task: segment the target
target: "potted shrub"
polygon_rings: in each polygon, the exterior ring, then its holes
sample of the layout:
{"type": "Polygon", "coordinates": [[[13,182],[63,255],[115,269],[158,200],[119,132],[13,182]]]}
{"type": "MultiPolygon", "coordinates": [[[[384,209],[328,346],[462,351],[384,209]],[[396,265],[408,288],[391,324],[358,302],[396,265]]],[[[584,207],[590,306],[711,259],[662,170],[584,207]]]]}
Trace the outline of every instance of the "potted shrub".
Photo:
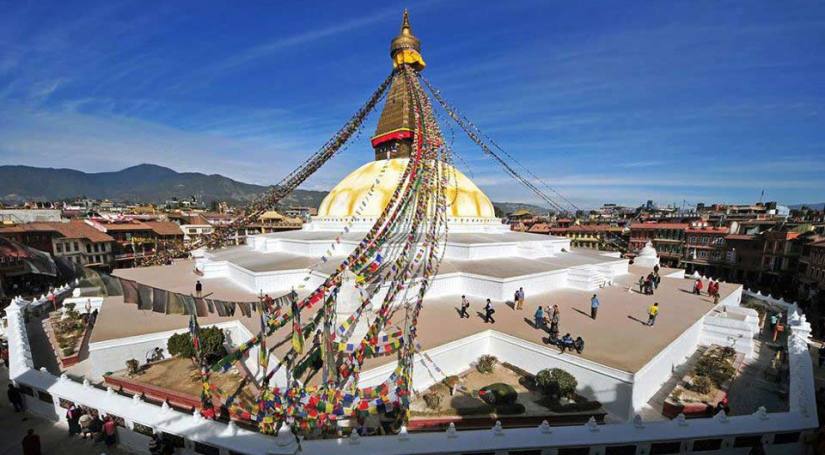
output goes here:
{"type": "Polygon", "coordinates": [[[134,376],[138,374],[139,372],[140,366],[138,360],[134,359],[127,360],[126,364],[129,376],[134,376]]]}
{"type": "Polygon", "coordinates": [[[427,392],[422,397],[425,403],[428,408],[434,410],[438,410],[440,406],[441,396],[434,392],[427,392]]]}
{"type": "Polygon", "coordinates": [[[495,356],[489,355],[483,355],[478,359],[477,363],[476,368],[480,373],[484,374],[488,374],[492,373],[496,364],[498,360],[495,356]]]}

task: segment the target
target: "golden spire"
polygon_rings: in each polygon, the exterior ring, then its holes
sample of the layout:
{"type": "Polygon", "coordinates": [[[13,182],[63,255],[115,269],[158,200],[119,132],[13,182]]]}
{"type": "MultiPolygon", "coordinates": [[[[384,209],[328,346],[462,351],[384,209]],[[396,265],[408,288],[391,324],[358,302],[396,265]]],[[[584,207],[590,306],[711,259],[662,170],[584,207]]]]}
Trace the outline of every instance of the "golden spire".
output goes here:
{"type": "Polygon", "coordinates": [[[400,32],[392,41],[390,52],[394,67],[403,64],[411,64],[413,68],[420,71],[426,66],[420,53],[421,49],[420,40],[413,35],[411,26],[409,20],[409,13],[405,8],[403,16],[400,32]]]}

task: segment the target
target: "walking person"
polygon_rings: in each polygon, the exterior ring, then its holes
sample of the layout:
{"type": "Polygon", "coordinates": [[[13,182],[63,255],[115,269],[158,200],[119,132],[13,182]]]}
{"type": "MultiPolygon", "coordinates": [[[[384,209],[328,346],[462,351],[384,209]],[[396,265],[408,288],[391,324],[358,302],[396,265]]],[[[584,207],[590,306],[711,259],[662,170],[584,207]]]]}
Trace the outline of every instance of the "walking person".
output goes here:
{"type": "Polygon", "coordinates": [[[644,276],[640,276],[639,280],[638,281],[639,289],[639,293],[640,293],[644,294],[645,292],[644,285],[645,287],[645,280],[644,276]]]}
{"type": "Polygon", "coordinates": [[[199,298],[202,297],[202,293],[203,287],[202,283],[198,280],[197,279],[195,286],[195,296],[199,298]]]}
{"type": "Polygon", "coordinates": [[[26,436],[22,440],[22,447],[23,455],[41,455],[41,447],[40,440],[39,436],[35,433],[34,429],[28,429],[26,436]]]}
{"type": "Polygon", "coordinates": [[[104,441],[107,447],[110,447],[114,445],[116,441],[116,424],[111,416],[107,416],[105,420],[103,425],[103,429],[104,441]]]}
{"type": "Polygon", "coordinates": [[[517,296],[516,309],[520,310],[523,309],[524,302],[525,298],[523,287],[520,287],[517,293],[517,296]]]}
{"type": "Polygon", "coordinates": [[[68,428],[69,436],[72,436],[80,432],[79,417],[80,419],[80,409],[76,405],[72,404],[67,411],[66,416],[68,423],[68,428]]]}
{"type": "Polygon", "coordinates": [[[558,305],[554,305],[553,308],[550,326],[550,336],[552,340],[558,337],[559,330],[560,316],[560,310],[558,305]]]}
{"type": "Polygon", "coordinates": [[[463,296],[462,294],[459,314],[460,318],[468,318],[470,317],[467,311],[469,309],[470,305],[469,301],[464,294],[463,296]]]}
{"type": "Polygon", "coordinates": [[[23,409],[23,398],[21,393],[19,389],[12,384],[9,384],[8,387],[7,396],[9,401],[15,410],[15,412],[21,412],[23,409]]]}
{"type": "Polygon", "coordinates": [[[658,301],[648,308],[648,318],[647,325],[652,327],[654,325],[656,317],[658,314],[659,310],[658,301]]]}
{"type": "Polygon", "coordinates": [[[591,299],[591,318],[596,321],[597,314],[600,304],[600,302],[596,294],[593,294],[592,298],[591,299]]]}
{"type": "Polygon", "coordinates": [[[486,299],[486,304],[484,308],[485,312],[485,314],[484,319],[485,323],[495,323],[495,321],[493,317],[494,312],[495,314],[495,309],[494,309],[490,299],[486,299]]]}
{"type": "Polygon", "coordinates": [[[776,326],[779,321],[779,317],[777,313],[772,313],[769,318],[769,332],[772,333],[774,332],[776,326]]]}
{"type": "Polygon", "coordinates": [[[537,329],[543,329],[544,327],[544,313],[543,308],[539,305],[536,310],[534,314],[534,324],[537,329]]]}
{"type": "Polygon", "coordinates": [[[693,290],[695,295],[701,295],[701,291],[703,287],[703,284],[700,278],[697,278],[696,282],[694,284],[694,288],[693,290]]]}

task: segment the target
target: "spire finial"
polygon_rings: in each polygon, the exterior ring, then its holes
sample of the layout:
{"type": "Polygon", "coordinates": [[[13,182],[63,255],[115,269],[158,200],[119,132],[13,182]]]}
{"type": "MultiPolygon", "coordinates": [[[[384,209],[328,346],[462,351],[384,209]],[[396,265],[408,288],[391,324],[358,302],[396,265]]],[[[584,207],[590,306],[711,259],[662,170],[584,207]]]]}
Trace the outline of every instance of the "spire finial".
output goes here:
{"type": "Polygon", "coordinates": [[[403,16],[401,28],[401,33],[411,33],[411,26],[409,20],[409,13],[407,9],[405,7],[403,14],[403,16]]]}

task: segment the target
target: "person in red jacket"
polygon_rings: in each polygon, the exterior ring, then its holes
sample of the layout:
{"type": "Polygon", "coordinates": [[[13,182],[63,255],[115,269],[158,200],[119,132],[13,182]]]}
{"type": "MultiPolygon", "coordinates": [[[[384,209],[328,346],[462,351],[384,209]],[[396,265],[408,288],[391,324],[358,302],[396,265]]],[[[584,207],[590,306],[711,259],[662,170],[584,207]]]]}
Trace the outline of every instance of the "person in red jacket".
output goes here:
{"type": "Polygon", "coordinates": [[[703,287],[703,283],[702,283],[701,279],[697,279],[694,285],[694,294],[699,295],[701,295],[701,291],[703,287]]]}

